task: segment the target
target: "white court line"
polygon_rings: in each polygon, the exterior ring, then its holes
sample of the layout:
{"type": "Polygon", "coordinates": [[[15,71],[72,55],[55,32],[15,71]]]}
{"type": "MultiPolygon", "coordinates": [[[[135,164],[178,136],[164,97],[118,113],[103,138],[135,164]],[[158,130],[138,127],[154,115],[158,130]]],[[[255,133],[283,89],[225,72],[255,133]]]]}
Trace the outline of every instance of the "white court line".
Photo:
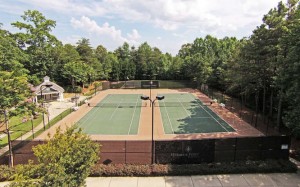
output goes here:
{"type": "MultiPolygon", "coordinates": [[[[142,108],[141,108],[140,109],[140,113],[138,125],[138,130],[137,134],[139,134],[140,130],[141,122],[141,118],[142,108]]],[[[143,104],[143,103],[141,103],[141,107],[144,105],[143,104]]],[[[141,98],[139,97],[143,95],[139,95],[138,98],[141,98]]]]}
{"type": "MultiPolygon", "coordinates": [[[[194,118],[197,119],[208,119],[212,117],[192,117],[193,120],[194,118]]],[[[176,119],[174,120],[178,120],[178,118],[170,118],[171,120],[176,119]]]]}
{"type": "MultiPolygon", "coordinates": [[[[172,126],[172,124],[170,120],[170,118],[168,112],[166,108],[166,106],[164,107],[167,114],[167,115],[171,129],[174,135],[174,130],[172,126]]],[[[165,105],[164,99],[163,101],[164,105],[165,105]]]]}
{"type": "Polygon", "coordinates": [[[113,112],[110,118],[110,121],[112,119],[115,113],[118,109],[120,105],[124,99],[122,99],[119,103],[118,105],[113,112]]]}
{"type": "Polygon", "coordinates": [[[137,106],[137,104],[139,100],[139,98],[137,98],[134,110],[131,120],[130,126],[129,127],[127,135],[128,134],[129,135],[131,128],[133,120],[137,106]]]}
{"type": "Polygon", "coordinates": [[[177,99],[181,105],[181,106],[185,111],[187,115],[191,118],[191,116],[183,105],[181,101],[177,98],[177,99]]]}
{"type": "MultiPolygon", "coordinates": [[[[89,114],[90,116],[85,119],[84,122],[81,123],[83,124],[89,120],[91,119],[89,118],[93,119],[98,115],[91,115],[93,114],[97,112],[101,107],[104,103],[108,103],[106,102],[102,102],[108,99],[111,95],[109,94],[108,96],[101,101],[100,100],[101,104],[102,105],[96,106],[99,107],[95,110],[92,110],[88,112],[86,115],[88,115],[89,114]],[[89,112],[93,112],[92,113],[88,114],[90,113],[89,112]]],[[[90,125],[86,126],[85,127],[85,128],[89,126],[90,125]]]]}
{"type": "Polygon", "coordinates": [[[220,126],[228,132],[230,132],[218,121],[217,121],[215,117],[214,117],[205,109],[204,108],[202,105],[198,104],[201,108],[215,120],[220,126]]]}

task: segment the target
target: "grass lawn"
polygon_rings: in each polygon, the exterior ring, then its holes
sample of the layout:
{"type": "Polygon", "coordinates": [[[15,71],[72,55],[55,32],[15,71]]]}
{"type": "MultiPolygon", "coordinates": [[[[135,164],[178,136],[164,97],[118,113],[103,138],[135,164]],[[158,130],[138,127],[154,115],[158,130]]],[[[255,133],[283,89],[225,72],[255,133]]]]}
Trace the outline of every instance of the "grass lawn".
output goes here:
{"type": "MultiPolygon", "coordinates": [[[[26,121],[27,122],[22,122],[22,118],[24,117],[19,116],[15,116],[11,118],[10,117],[9,124],[11,135],[11,140],[14,140],[20,137],[24,134],[32,130],[32,124],[30,120],[26,121]]],[[[0,148],[1,148],[7,145],[8,141],[8,140],[6,135],[0,139],[0,148]]],[[[42,121],[42,115],[39,115],[38,118],[33,120],[33,126],[35,127],[41,123],[42,121]]],[[[1,135],[5,134],[4,132],[0,132],[1,135]]]]}

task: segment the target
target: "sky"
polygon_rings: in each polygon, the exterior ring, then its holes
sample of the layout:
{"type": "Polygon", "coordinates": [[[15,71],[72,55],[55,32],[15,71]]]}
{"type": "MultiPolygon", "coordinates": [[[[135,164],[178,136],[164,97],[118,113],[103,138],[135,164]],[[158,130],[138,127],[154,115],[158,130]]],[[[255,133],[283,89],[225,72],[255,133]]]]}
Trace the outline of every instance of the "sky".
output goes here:
{"type": "Polygon", "coordinates": [[[89,39],[92,47],[95,48],[99,45],[102,45],[110,51],[112,51],[121,46],[126,42],[137,48],[142,43],[147,42],[150,46],[159,48],[164,53],[170,53],[175,56],[183,44],[191,43],[197,38],[204,37],[208,35],[219,38],[224,38],[225,36],[238,38],[249,37],[254,29],[262,23],[263,15],[267,14],[269,10],[277,6],[279,0],[151,0],[44,0],[0,0],[0,23],[2,23],[2,29],[8,30],[13,33],[18,32],[18,30],[9,24],[18,21],[22,21],[21,15],[27,10],[38,10],[48,19],[56,21],[56,26],[53,30],[52,34],[65,44],[68,43],[75,45],[80,39],[85,38],[89,39]]]}

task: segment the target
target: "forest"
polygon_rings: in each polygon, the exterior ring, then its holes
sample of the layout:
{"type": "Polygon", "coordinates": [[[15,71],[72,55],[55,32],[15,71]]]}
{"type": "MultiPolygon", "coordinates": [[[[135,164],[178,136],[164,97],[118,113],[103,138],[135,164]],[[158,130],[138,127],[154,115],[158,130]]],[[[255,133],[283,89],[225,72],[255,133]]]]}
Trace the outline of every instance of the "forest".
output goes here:
{"type": "Polygon", "coordinates": [[[61,85],[65,88],[71,88],[77,86],[86,86],[95,81],[103,80],[116,81],[149,79],[146,75],[150,75],[151,79],[164,80],[185,80],[196,81],[198,86],[204,84],[241,100],[243,104],[247,105],[267,118],[272,120],[278,129],[287,128],[291,134],[300,137],[300,15],[299,0],[289,0],[286,4],[281,2],[262,16],[262,23],[253,30],[251,35],[240,39],[233,37],[218,38],[208,35],[203,38],[197,38],[191,43],[185,43],[174,57],[168,53],[163,53],[158,47],[150,46],[146,41],[138,46],[131,46],[125,43],[113,51],[109,51],[100,44],[95,48],[91,46],[90,39],[82,38],[74,45],[61,43],[51,32],[56,26],[56,22],[47,18],[37,10],[29,10],[24,12],[19,21],[10,24],[20,32],[12,33],[3,29],[0,22],[0,107],[1,115],[21,105],[31,94],[29,85],[38,85],[46,75],[50,77],[52,81],[61,85]]]}

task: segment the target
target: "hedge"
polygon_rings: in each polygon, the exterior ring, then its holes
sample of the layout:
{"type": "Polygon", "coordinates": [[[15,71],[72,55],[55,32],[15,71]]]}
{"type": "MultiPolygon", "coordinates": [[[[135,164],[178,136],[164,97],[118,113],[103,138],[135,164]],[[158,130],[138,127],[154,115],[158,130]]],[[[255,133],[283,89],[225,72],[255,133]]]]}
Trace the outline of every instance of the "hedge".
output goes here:
{"type": "Polygon", "coordinates": [[[287,160],[268,160],[264,161],[245,161],[226,163],[215,163],[201,164],[179,165],[164,165],[160,164],[148,165],[141,165],[119,164],[114,164],[104,165],[100,164],[93,166],[90,176],[94,177],[101,176],[166,176],[195,175],[218,174],[223,174],[246,173],[256,173],[293,172],[297,172],[297,166],[293,163],[287,160]]]}
{"type": "MultiPolygon", "coordinates": [[[[196,175],[221,174],[228,174],[251,173],[290,173],[297,172],[297,166],[293,163],[287,160],[267,160],[265,161],[245,161],[226,163],[215,163],[201,164],[179,165],[164,165],[160,164],[148,165],[120,164],[108,164],[110,165],[99,164],[95,165],[91,170],[90,177],[109,176],[173,176],[196,175]]],[[[0,165],[0,181],[16,180],[17,172],[23,171],[25,167],[26,172],[22,174],[32,178],[39,178],[40,173],[34,173],[38,171],[38,165],[30,165],[30,167],[23,165],[19,165],[13,168],[9,168],[8,166],[0,165]]]]}

